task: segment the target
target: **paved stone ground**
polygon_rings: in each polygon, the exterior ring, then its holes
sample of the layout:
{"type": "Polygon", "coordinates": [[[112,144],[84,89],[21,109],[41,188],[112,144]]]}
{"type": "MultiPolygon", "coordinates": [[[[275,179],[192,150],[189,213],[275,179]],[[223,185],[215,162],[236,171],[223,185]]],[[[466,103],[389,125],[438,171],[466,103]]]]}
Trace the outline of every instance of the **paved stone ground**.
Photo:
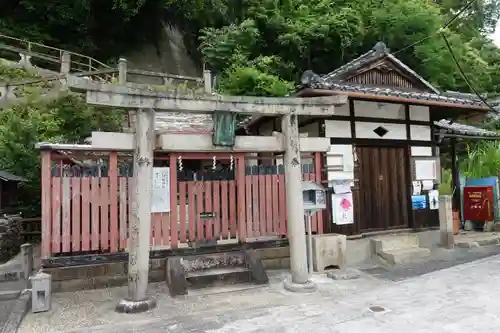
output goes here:
{"type": "Polygon", "coordinates": [[[448,250],[440,248],[431,249],[431,255],[430,259],[405,265],[391,267],[377,266],[373,267],[373,263],[366,268],[362,269],[365,273],[370,274],[378,278],[394,281],[399,281],[418,276],[439,270],[449,268],[458,265],[500,254],[500,246],[493,245],[473,248],[456,248],[452,250],[448,250]]]}
{"type": "Polygon", "coordinates": [[[1,332],[8,318],[15,303],[15,301],[14,300],[11,300],[7,301],[0,301],[0,332],[1,332]]]}
{"type": "Polygon", "coordinates": [[[359,279],[334,281],[323,275],[315,275],[314,279],[318,286],[318,292],[311,294],[294,294],[284,291],[281,282],[284,273],[274,273],[269,286],[228,293],[200,293],[174,299],[168,297],[164,284],[152,285],[150,289],[159,302],[159,307],[146,313],[131,315],[114,313],[113,309],[118,299],[126,294],[126,288],[55,294],[51,313],[29,314],[22,324],[19,332],[127,333],[132,332],[157,333],[161,332],[174,333],[324,333],[357,333],[361,332],[380,333],[466,332],[483,333],[500,331],[500,308],[497,300],[500,296],[500,255],[413,277],[395,279],[379,278],[362,272],[359,279]],[[374,312],[370,307],[382,312],[374,312]]]}

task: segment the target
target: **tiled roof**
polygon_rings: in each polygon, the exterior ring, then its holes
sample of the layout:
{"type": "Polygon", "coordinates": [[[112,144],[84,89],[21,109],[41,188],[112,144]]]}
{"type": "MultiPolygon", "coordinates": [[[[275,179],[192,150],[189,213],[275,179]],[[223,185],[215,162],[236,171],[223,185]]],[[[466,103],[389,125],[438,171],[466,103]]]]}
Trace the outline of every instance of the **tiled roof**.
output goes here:
{"type": "Polygon", "coordinates": [[[434,121],[434,126],[442,130],[447,134],[461,135],[466,136],[475,137],[496,138],[500,139],[500,133],[498,132],[488,130],[468,125],[452,122],[448,120],[443,119],[439,121],[434,121]]]}
{"type": "Polygon", "coordinates": [[[309,88],[335,90],[346,92],[355,92],[375,96],[388,96],[413,99],[427,101],[435,101],[475,106],[482,106],[484,105],[479,98],[471,98],[450,96],[446,94],[441,94],[424,92],[406,91],[393,88],[383,88],[364,85],[342,84],[328,81],[322,78],[319,78],[314,81],[310,81],[307,85],[309,88]]]}
{"type": "Polygon", "coordinates": [[[355,70],[362,68],[368,64],[381,59],[387,58],[404,71],[435,93],[439,93],[439,91],[422,77],[390,53],[390,49],[382,42],[378,42],[372,49],[359,57],[323,76],[322,78],[327,81],[340,83],[345,76],[355,70]]]}
{"type": "Polygon", "coordinates": [[[4,181],[26,182],[27,181],[26,179],[22,177],[16,176],[6,171],[4,171],[0,170],[0,179],[4,181]]]}
{"type": "Polygon", "coordinates": [[[213,122],[211,114],[197,114],[191,113],[169,112],[156,113],[155,129],[159,131],[170,132],[203,133],[211,133],[213,130],[213,122]]]}
{"type": "Polygon", "coordinates": [[[484,106],[481,100],[473,94],[467,94],[455,92],[448,92],[442,93],[419,75],[390,53],[389,49],[382,42],[378,42],[371,50],[357,58],[333,71],[323,76],[318,75],[309,70],[303,73],[299,89],[308,87],[317,89],[336,90],[346,92],[352,92],[365,94],[368,96],[387,96],[429,101],[434,101],[475,106],[484,106]],[[428,88],[431,92],[406,91],[401,89],[349,83],[344,80],[349,73],[382,58],[387,58],[413,78],[421,83],[428,88]]]}

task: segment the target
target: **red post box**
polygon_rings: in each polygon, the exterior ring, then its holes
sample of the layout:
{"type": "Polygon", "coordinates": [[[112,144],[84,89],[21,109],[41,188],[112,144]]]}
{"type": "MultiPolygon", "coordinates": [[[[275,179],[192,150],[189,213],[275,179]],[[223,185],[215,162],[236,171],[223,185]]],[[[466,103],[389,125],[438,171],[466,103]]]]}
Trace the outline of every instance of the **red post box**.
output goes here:
{"type": "Polygon", "coordinates": [[[465,186],[464,189],[464,197],[463,216],[464,220],[483,221],[492,221],[495,219],[494,214],[494,203],[493,186],[465,186]]]}

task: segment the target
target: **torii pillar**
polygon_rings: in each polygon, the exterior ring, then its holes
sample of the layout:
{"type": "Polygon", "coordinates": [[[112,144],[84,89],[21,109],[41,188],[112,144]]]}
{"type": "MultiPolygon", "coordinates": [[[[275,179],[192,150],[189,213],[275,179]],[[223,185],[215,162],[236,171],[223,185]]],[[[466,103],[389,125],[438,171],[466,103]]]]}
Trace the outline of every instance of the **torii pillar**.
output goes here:
{"type": "Polygon", "coordinates": [[[134,139],[133,170],[133,187],[131,216],[129,228],[128,261],[128,294],[127,298],[120,300],[116,307],[116,312],[129,313],[143,312],[156,307],[156,300],[147,296],[149,265],[151,214],[153,163],[153,155],[155,139],[154,123],[155,119],[154,109],[138,109],[136,115],[134,139]]]}
{"type": "Polygon", "coordinates": [[[134,177],[138,183],[136,185],[136,204],[132,220],[129,251],[129,298],[119,303],[120,309],[135,309],[140,311],[155,305],[154,301],[146,297],[147,280],[149,256],[149,245],[152,166],[154,134],[148,113],[144,109],[167,112],[212,113],[216,111],[223,111],[249,115],[280,116],[282,120],[284,147],[284,156],[287,206],[288,233],[291,261],[291,278],[285,282],[285,289],[296,292],[310,292],[316,289],[315,284],[309,281],[307,259],[300,156],[300,141],[298,129],[298,116],[326,116],[334,114],[336,106],[346,104],[347,95],[307,98],[282,98],[235,96],[215,96],[211,95],[193,96],[156,91],[146,86],[128,83],[127,86],[93,82],[71,77],[70,87],[74,90],[87,93],[87,104],[133,109],[142,108],[138,115],[135,138],[134,169],[134,177]]]}

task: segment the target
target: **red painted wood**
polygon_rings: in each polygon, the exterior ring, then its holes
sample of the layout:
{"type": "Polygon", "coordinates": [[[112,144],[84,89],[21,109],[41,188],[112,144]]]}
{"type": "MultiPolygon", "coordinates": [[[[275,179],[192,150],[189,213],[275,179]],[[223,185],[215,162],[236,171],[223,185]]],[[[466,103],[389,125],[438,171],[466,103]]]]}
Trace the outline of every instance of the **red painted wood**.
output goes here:
{"type": "Polygon", "coordinates": [[[271,177],[272,191],[272,225],[272,232],[277,235],[281,234],[280,233],[279,228],[279,186],[278,181],[279,183],[279,178],[277,174],[273,174],[271,177]]]}
{"type": "Polygon", "coordinates": [[[72,199],[72,214],[71,221],[72,227],[71,234],[72,238],[71,243],[71,250],[74,252],[81,251],[81,232],[80,228],[81,224],[81,178],[79,177],[71,177],[72,199]]]}
{"type": "MultiPolygon", "coordinates": [[[[205,205],[205,212],[212,212],[212,194],[211,181],[205,181],[203,185],[204,189],[205,205]]],[[[205,234],[204,236],[206,240],[212,240],[213,235],[212,230],[213,221],[209,219],[203,220],[203,222],[205,226],[205,234]]]]}
{"type": "Polygon", "coordinates": [[[62,207],[62,252],[65,253],[70,252],[71,246],[71,200],[72,196],[71,187],[71,177],[61,177],[62,185],[61,197],[62,207]]]}
{"type": "Polygon", "coordinates": [[[253,224],[252,203],[252,176],[245,176],[245,203],[244,201],[246,212],[246,221],[245,219],[247,233],[246,231],[246,237],[250,238],[254,236],[253,228],[253,224]]]}
{"type": "Polygon", "coordinates": [[[212,209],[215,214],[215,218],[213,220],[213,227],[214,239],[220,239],[221,231],[220,204],[221,206],[220,199],[220,181],[214,181],[212,182],[213,192],[213,209],[212,209]]]}
{"type": "Polygon", "coordinates": [[[261,235],[260,230],[259,201],[259,176],[250,176],[252,181],[252,209],[253,215],[252,213],[253,218],[252,227],[254,237],[258,237],[261,235]]]}
{"type": "Polygon", "coordinates": [[[100,227],[101,225],[100,232],[100,246],[101,250],[109,250],[109,177],[100,177],[100,199],[99,203],[101,208],[100,213],[101,211],[100,227]]]}
{"type": "Polygon", "coordinates": [[[197,205],[196,209],[197,215],[196,215],[197,235],[197,240],[203,240],[204,238],[203,225],[200,221],[200,213],[204,211],[203,190],[203,184],[204,183],[200,182],[196,184],[196,205],[197,205]]]}
{"type": "Polygon", "coordinates": [[[41,255],[42,259],[48,258],[52,254],[51,247],[52,224],[51,203],[52,186],[51,165],[51,151],[41,151],[41,187],[42,191],[41,202],[42,209],[41,224],[41,255]]]}
{"type": "Polygon", "coordinates": [[[170,214],[170,244],[171,248],[178,248],[178,237],[177,226],[178,220],[177,215],[178,217],[177,210],[178,199],[177,184],[178,184],[177,179],[177,157],[175,154],[171,154],[170,157],[170,205],[171,209],[170,214]]]}
{"type": "Polygon", "coordinates": [[[160,215],[161,223],[161,233],[162,237],[161,240],[161,244],[165,246],[169,246],[171,244],[170,233],[170,226],[171,214],[169,213],[163,213],[160,215]]]}
{"type": "Polygon", "coordinates": [[[186,182],[180,182],[178,183],[179,189],[179,214],[180,232],[179,239],[180,243],[186,243],[187,241],[186,235],[187,233],[186,226],[188,221],[186,219],[187,215],[186,204],[186,190],[187,186],[186,182]]]}
{"type": "Polygon", "coordinates": [[[229,182],[229,209],[230,229],[230,233],[231,237],[235,237],[237,236],[236,205],[236,181],[232,180],[230,181],[229,182]]]}
{"type": "Polygon", "coordinates": [[[99,225],[100,220],[99,209],[100,192],[99,189],[99,177],[91,177],[91,199],[90,197],[91,203],[91,250],[99,250],[99,238],[100,234],[99,225]]]}
{"type": "Polygon", "coordinates": [[[195,208],[195,187],[194,182],[188,182],[188,218],[189,240],[191,241],[195,241],[196,239],[196,228],[195,223],[196,225],[195,208]]]}
{"type": "Polygon", "coordinates": [[[265,183],[266,177],[265,175],[259,175],[258,178],[259,196],[258,194],[259,202],[259,227],[260,235],[262,236],[266,236],[266,228],[267,224],[266,221],[267,216],[266,215],[266,187],[265,183]]]}
{"type": "Polygon", "coordinates": [[[61,177],[52,177],[52,254],[61,253],[61,177]]]}
{"type": "Polygon", "coordinates": [[[81,223],[82,221],[81,228],[81,238],[82,242],[81,249],[83,251],[90,251],[90,201],[91,203],[90,196],[90,177],[85,177],[81,179],[81,223]]]}
{"type": "Polygon", "coordinates": [[[161,222],[162,224],[162,213],[152,213],[151,216],[151,226],[153,237],[151,241],[151,246],[154,245],[161,245],[162,237],[161,222]]]}
{"type": "Polygon", "coordinates": [[[278,177],[279,182],[278,182],[279,204],[279,226],[280,234],[284,236],[288,235],[287,234],[286,217],[286,206],[285,185],[285,179],[283,174],[279,174],[278,177]]]}
{"type": "Polygon", "coordinates": [[[119,243],[119,232],[118,209],[118,194],[119,196],[118,187],[118,163],[117,152],[111,152],[109,160],[109,185],[110,215],[110,250],[113,254],[118,251],[119,243]]]}
{"type": "Polygon", "coordinates": [[[246,220],[245,216],[246,210],[245,201],[245,166],[244,155],[239,155],[236,159],[236,168],[237,166],[236,175],[237,201],[238,213],[237,226],[238,224],[238,237],[240,241],[244,241],[246,238],[246,220]]]}
{"type": "Polygon", "coordinates": [[[229,233],[228,202],[228,181],[222,181],[220,182],[221,190],[221,206],[222,214],[221,212],[222,222],[222,234],[223,238],[227,238],[229,237],[229,233]]]}
{"type": "Polygon", "coordinates": [[[266,207],[266,234],[268,235],[272,235],[273,233],[273,209],[272,202],[273,204],[272,195],[272,187],[276,186],[276,184],[272,184],[272,176],[270,175],[265,175],[265,187],[266,195],[265,193],[266,207]]]}
{"type": "Polygon", "coordinates": [[[119,236],[120,240],[119,245],[120,249],[125,249],[127,246],[128,222],[128,218],[127,201],[128,196],[127,187],[128,177],[119,177],[119,236]]]}
{"type": "MultiPolygon", "coordinates": [[[[317,183],[323,185],[322,182],[322,155],[319,151],[314,154],[314,168],[316,180],[317,183]]],[[[323,216],[323,212],[316,213],[317,217],[317,233],[319,234],[323,234],[324,223],[323,216]]]]}

